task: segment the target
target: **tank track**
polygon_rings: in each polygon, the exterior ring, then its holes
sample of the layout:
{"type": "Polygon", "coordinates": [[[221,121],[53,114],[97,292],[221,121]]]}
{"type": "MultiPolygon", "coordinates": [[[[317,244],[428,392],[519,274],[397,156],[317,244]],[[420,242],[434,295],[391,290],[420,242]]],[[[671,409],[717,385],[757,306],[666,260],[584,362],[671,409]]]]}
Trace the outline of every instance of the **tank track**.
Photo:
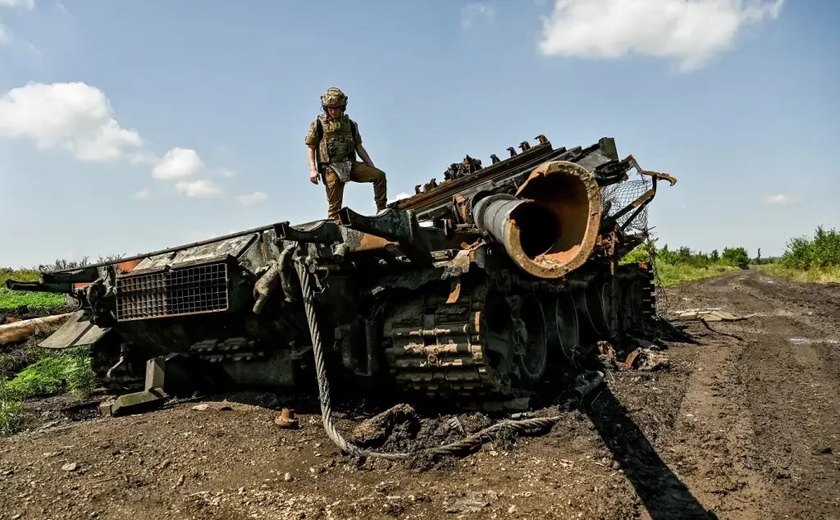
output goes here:
{"type": "Polygon", "coordinates": [[[485,290],[480,288],[467,295],[463,295],[454,303],[446,303],[447,296],[429,294],[425,299],[407,302],[399,306],[385,324],[384,337],[390,344],[385,351],[391,374],[400,388],[413,393],[420,393],[435,398],[467,398],[506,394],[502,379],[495,369],[489,365],[484,346],[481,340],[482,314],[485,290]]]}
{"type": "Polygon", "coordinates": [[[642,312],[642,316],[646,323],[651,323],[657,316],[657,299],[656,301],[657,291],[656,282],[654,270],[648,265],[644,267],[645,271],[644,277],[645,283],[643,288],[642,303],[643,307],[642,312]]]}

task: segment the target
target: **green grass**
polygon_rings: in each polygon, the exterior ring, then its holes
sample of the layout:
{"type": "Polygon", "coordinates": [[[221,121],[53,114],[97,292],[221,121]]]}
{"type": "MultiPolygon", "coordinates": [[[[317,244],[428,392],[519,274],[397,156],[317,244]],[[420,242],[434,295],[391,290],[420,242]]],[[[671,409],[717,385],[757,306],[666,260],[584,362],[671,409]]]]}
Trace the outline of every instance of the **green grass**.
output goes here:
{"type": "Polygon", "coordinates": [[[19,431],[22,425],[23,416],[22,415],[22,400],[11,394],[5,388],[5,381],[0,378],[0,437],[7,436],[19,431]]]}
{"type": "Polygon", "coordinates": [[[683,264],[673,264],[659,261],[656,265],[661,283],[665,287],[699,280],[722,275],[728,273],[740,271],[740,269],[736,267],[724,265],[711,265],[707,267],[700,267],[683,264]]]}
{"type": "Polygon", "coordinates": [[[824,283],[840,283],[840,267],[816,268],[805,270],[788,267],[775,263],[756,266],[754,268],[764,273],[789,279],[801,282],[824,283]]]}
{"type": "Polygon", "coordinates": [[[3,384],[4,389],[11,395],[20,399],[51,395],[66,390],[78,397],[85,397],[93,387],[95,376],[92,370],[87,347],[78,347],[60,351],[52,355],[47,356],[26,367],[12,379],[3,384]]]}
{"type": "Polygon", "coordinates": [[[39,272],[35,270],[14,270],[7,268],[0,268],[0,310],[12,309],[24,306],[32,308],[43,308],[48,309],[60,307],[66,305],[65,296],[62,294],[44,293],[20,291],[11,291],[5,287],[6,280],[11,279],[18,281],[38,281],[39,272]]]}
{"type": "Polygon", "coordinates": [[[79,347],[48,354],[22,370],[11,379],[6,379],[5,375],[0,375],[0,436],[11,435],[20,429],[23,421],[22,410],[23,401],[30,398],[47,396],[67,391],[78,398],[85,398],[93,388],[95,380],[87,347],[79,347]]]}
{"type": "Polygon", "coordinates": [[[43,293],[16,291],[12,291],[2,286],[0,289],[0,310],[9,309],[14,309],[22,306],[26,306],[30,308],[43,308],[47,309],[58,308],[67,305],[64,294],[43,293]]]}

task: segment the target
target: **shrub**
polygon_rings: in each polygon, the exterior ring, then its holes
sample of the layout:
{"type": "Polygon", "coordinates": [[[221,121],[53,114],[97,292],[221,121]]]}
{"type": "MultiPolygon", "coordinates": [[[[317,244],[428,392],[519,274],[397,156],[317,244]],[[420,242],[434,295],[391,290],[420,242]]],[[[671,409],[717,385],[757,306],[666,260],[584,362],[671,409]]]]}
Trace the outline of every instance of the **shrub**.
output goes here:
{"type": "Polygon", "coordinates": [[[747,269],[749,265],[749,257],[744,247],[736,247],[734,248],[724,248],[720,258],[723,264],[733,266],[742,269],[747,269]]]}
{"type": "Polygon", "coordinates": [[[824,269],[840,267],[840,233],[833,229],[825,231],[822,226],[818,226],[813,239],[802,237],[795,238],[789,241],[785,252],[782,258],[782,263],[785,267],[804,270],[817,269],[824,269]]]}

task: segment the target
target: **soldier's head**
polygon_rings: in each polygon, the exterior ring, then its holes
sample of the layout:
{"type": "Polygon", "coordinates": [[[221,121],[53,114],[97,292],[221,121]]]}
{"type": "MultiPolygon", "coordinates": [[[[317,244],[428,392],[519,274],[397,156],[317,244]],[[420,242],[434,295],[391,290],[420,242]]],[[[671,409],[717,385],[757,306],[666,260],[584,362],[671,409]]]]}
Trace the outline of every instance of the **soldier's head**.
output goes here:
{"type": "Polygon", "coordinates": [[[340,117],[346,109],[348,97],[337,87],[329,87],[321,97],[321,102],[323,110],[332,118],[340,117]]]}

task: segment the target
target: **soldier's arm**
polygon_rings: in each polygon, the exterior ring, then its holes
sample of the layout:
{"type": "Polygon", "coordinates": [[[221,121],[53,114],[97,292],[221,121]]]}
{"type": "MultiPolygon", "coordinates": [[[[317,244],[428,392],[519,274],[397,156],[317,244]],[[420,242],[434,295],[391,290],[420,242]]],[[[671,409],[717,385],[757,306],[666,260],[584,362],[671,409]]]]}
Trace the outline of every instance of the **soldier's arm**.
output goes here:
{"type": "Polygon", "coordinates": [[[364,163],[372,167],[376,167],[373,162],[365,148],[364,148],[362,139],[356,122],[351,121],[355,141],[356,145],[356,151],[357,153],[364,163]]]}
{"type": "Polygon", "coordinates": [[[307,157],[309,166],[310,180],[313,184],[318,184],[318,180],[319,174],[316,162],[316,150],[314,146],[307,146],[307,157]]]}
{"type": "Polygon", "coordinates": [[[363,161],[363,162],[372,167],[376,167],[373,162],[368,153],[362,144],[363,143],[358,143],[356,147],[356,151],[360,157],[363,161]]]}
{"type": "Polygon", "coordinates": [[[305,143],[307,146],[307,156],[310,180],[314,184],[318,184],[318,179],[319,175],[317,161],[317,148],[319,140],[318,127],[317,129],[318,119],[312,122],[305,138],[305,143]]]}

